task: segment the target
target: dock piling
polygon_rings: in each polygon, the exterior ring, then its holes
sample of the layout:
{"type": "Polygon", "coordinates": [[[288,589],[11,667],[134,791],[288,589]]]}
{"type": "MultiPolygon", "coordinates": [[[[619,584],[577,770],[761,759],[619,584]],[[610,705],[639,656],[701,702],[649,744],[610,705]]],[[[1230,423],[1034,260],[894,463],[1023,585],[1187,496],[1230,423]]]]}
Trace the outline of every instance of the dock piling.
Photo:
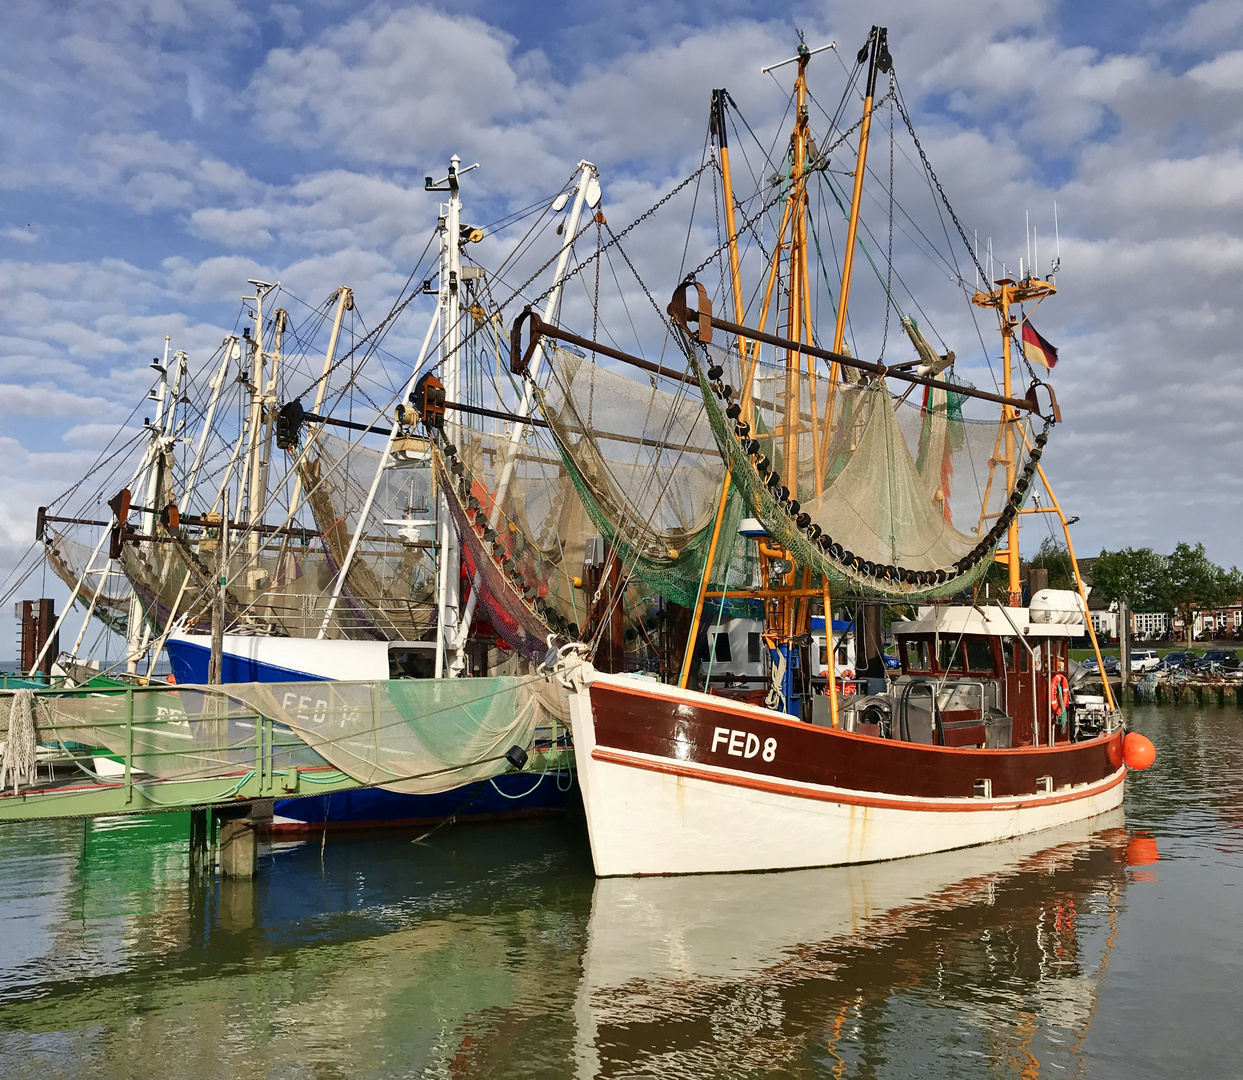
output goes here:
{"type": "Polygon", "coordinates": [[[221,875],[228,878],[253,879],[257,871],[257,832],[253,821],[243,818],[225,821],[220,828],[219,841],[219,858],[221,875]]]}
{"type": "Polygon", "coordinates": [[[190,875],[193,880],[209,877],[214,870],[214,861],[211,848],[211,829],[212,823],[209,817],[209,811],[205,808],[195,808],[190,811],[190,875]]]}

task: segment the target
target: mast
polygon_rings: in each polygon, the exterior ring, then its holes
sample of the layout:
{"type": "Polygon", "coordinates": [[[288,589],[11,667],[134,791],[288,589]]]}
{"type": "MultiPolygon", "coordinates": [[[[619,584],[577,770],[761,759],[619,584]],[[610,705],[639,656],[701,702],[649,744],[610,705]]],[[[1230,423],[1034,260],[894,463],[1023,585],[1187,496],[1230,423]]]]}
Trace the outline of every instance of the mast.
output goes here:
{"type": "MultiPolygon", "coordinates": [[[[398,436],[400,425],[393,423],[365,501],[359,513],[357,526],[354,530],[346,555],[337,573],[332,595],[326,609],[317,634],[317,639],[325,639],[346,580],[347,575],[363,535],[363,525],[371,509],[385,470],[391,467],[393,445],[398,436]]],[[[439,320],[439,310],[429,321],[429,325],[401,400],[408,401],[428,351],[439,320]]],[[[291,511],[296,505],[296,500],[291,505],[291,511]]]]}
{"type": "MultiPolygon", "coordinates": [[[[519,419],[511,430],[488,520],[489,527],[496,528],[522,443],[529,427],[523,421],[530,416],[534,403],[533,388],[544,353],[542,343],[534,351],[527,370],[529,377],[524,380],[523,396],[517,410],[519,419]]],[[[584,160],[579,162],[579,175],[572,208],[563,230],[563,243],[554,273],[553,284],[545,304],[543,319],[549,322],[554,316],[559,303],[563,284],[584,204],[597,205],[599,197],[598,182],[594,198],[589,198],[588,188],[599,175],[594,164],[584,160]]],[[[465,645],[477,602],[476,590],[472,589],[456,629],[453,643],[454,659],[450,673],[455,675],[461,672],[465,645]]],[[[446,379],[446,397],[450,400],[458,400],[450,392],[446,379]]]]}
{"type": "MultiPolygon", "coordinates": [[[[340,332],[342,327],[345,311],[354,309],[354,300],[352,290],[342,284],[334,294],[337,302],[332,329],[326,350],[322,372],[318,381],[312,413],[320,416],[327,389],[328,379],[334,360],[340,332]]],[[[302,460],[306,460],[310,449],[321,429],[321,425],[312,423],[308,425],[308,431],[305,444],[302,450],[302,460]]],[[[302,488],[301,471],[295,470],[294,486],[289,505],[291,512],[298,507],[302,488]]]]}
{"type": "Polygon", "coordinates": [[[278,287],[279,283],[271,284],[249,278],[248,283],[254,285],[256,290],[255,296],[242,299],[254,299],[256,303],[254,318],[255,332],[251,342],[252,352],[252,369],[249,386],[251,399],[245,437],[247,449],[245,462],[241,473],[238,503],[236,510],[239,521],[252,523],[252,516],[261,504],[256,501],[255,491],[258,481],[258,467],[260,432],[263,402],[263,371],[266,361],[263,345],[263,302],[267,294],[278,287]]]}
{"type": "MultiPolygon", "coordinates": [[[[460,290],[461,286],[459,156],[451,156],[447,179],[449,199],[439,220],[441,234],[440,307],[442,317],[441,362],[446,400],[460,401],[461,377],[460,290]]],[[[452,643],[450,635],[455,635],[459,616],[460,592],[460,550],[457,535],[449,519],[447,498],[441,492],[438,509],[440,525],[437,644],[435,663],[435,677],[443,676],[447,651],[452,643]]],[[[461,423],[455,410],[452,419],[445,419],[446,437],[455,446],[458,442],[461,423]]]]}
{"type": "MultiPolygon", "coordinates": [[[[725,205],[732,292],[736,323],[743,324],[745,313],[742,292],[738,238],[725,113],[726,89],[713,90],[711,110],[711,127],[716,137],[721,169],[723,196],[725,205]]],[[[731,474],[725,469],[713,531],[705,561],[705,569],[700,585],[678,683],[683,690],[688,686],[694,659],[694,644],[697,639],[702,616],[705,591],[708,587],[719,541],[721,528],[731,488],[731,474]]],[[[740,359],[745,356],[747,342],[740,337],[738,343],[740,359]]],[[[800,55],[800,71],[804,61],[800,55]]]]}
{"type": "Polygon", "coordinates": [[[213,420],[229,364],[232,359],[240,358],[240,346],[236,335],[226,337],[222,346],[222,357],[217,372],[209,384],[211,391],[209,403],[203,423],[183,498],[183,502],[188,508],[202,462],[213,420]]]}
{"type": "Polygon", "coordinates": [[[877,73],[891,70],[892,63],[887,44],[887,28],[873,26],[866,44],[860,52],[860,61],[867,55],[868,69],[865,96],[846,245],[844,250],[842,279],[839,297],[837,317],[832,352],[840,353],[843,345],[864,178],[877,73]]]}
{"type": "MultiPolygon", "coordinates": [[[[1012,338],[1018,319],[1010,313],[1014,305],[1040,299],[1056,294],[1056,287],[1052,282],[1039,280],[1029,274],[1017,283],[1007,277],[995,282],[997,288],[986,293],[978,292],[972,298],[972,303],[982,308],[993,308],[997,311],[1002,342],[1003,395],[1012,397],[1013,373],[1012,338]]],[[[1019,418],[1018,410],[1009,405],[1002,405],[997,444],[1002,446],[1002,460],[1005,470],[1007,492],[1014,490],[1018,467],[1018,455],[1023,445],[1023,439],[1016,436],[1015,426],[1019,418]]],[[[1008,601],[1010,607],[1022,606],[1022,591],[1020,571],[1019,522],[1017,514],[1008,527],[1006,547],[997,549],[994,555],[996,561],[1006,565],[1008,601]]],[[[995,459],[990,469],[989,484],[998,463],[995,459]]]]}
{"type": "MultiPolygon", "coordinates": [[[[252,484],[253,523],[262,522],[267,509],[269,468],[277,399],[277,379],[282,358],[283,332],[287,325],[288,315],[284,308],[277,308],[273,316],[274,333],[270,374],[264,387],[261,402],[262,432],[260,442],[260,450],[255,463],[257,482],[252,484]]],[[[264,573],[256,567],[261,541],[260,533],[252,529],[249,543],[251,564],[251,577],[259,578],[264,573]]]]}
{"type": "MultiPolygon", "coordinates": [[[[163,458],[163,429],[166,402],[169,396],[169,386],[167,366],[171,339],[166,335],[163,361],[155,357],[150,366],[158,373],[155,389],[151,392],[156,404],[154,421],[149,424],[150,437],[145,456],[145,509],[142,519],[143,533],[148,536],[154,535],[156,518],[156,502],[161,485],[163,458]]],[[[136,674],[138,661],[146,646],[151,631],[138,594],[135,589],[131,596],[130,609],[127,621],[127,650],[126,665],[128,674],[136,674]]]]}

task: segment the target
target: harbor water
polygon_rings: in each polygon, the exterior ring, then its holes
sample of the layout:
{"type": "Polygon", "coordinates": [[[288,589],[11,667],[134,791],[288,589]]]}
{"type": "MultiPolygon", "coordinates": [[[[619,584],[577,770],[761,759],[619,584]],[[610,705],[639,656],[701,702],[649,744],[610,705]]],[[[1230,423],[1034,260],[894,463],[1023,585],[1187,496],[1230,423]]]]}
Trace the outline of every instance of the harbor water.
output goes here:
{"type": "Polygon", "coordinates": [[[186,814],[0,827],[0,1077],[264,1078],[520,1077],[1170,1077],[1238,1075],[1243,1047],[1243,716],[1231,708],[1136,707],[1132,724],[1158,746],[1157,765],[1129,779],[1124,813],[1016,842],[867,867],[699,878],[593,880],[583,823],[573,817],[520,824],[451,826],[418,843],[409,835],[373,835],[264,847],[256,881],[189,885],[186,814]]]}

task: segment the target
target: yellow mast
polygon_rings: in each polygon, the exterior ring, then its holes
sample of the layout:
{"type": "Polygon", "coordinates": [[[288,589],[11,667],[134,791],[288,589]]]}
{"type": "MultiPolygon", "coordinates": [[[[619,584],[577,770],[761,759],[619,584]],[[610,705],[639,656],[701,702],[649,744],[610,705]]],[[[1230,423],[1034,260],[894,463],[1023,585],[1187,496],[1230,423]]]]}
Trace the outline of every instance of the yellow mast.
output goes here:
{"type": "MultiPolygon", "coordinates": [[[[786,336],[791,341],[810,344],[814,341],[806,218],[808,203],[807,184],[810,129],[807,105],[806,67],[812,52],[800,43],[795,87],[796,118],[790,146],[790,186],[777,236],[759,317],[759,327],[765,328],[784,261],[787,266],[786,336]]],[[[811,595],[823,596],[831,721],[837,727],[838,716],[831,598],[827,581],[813,591],[808,573],[798,588],[792,579],[775,589],[765,588],[747,595],[763,596],[779,629],[774,637],[790,640],[807,629],[811,595]]],[[[868,137],[877,72],[891,67],[884,28],[873,27],[859,60],[869,59],[865,104],[841,300],[835,334],[836,351],[840,351],[856,239],[868,137]]],[[[807,429],[801,418],[802,353],[788,348],[786,357],[785,416],[772,438],[782,440],[781,471],[792,498],[799,498],[799,436],[807,429]]],[[[730,265],[736,323],[744,323],[736,224],[724,113],[725,92],[717,91],[713,101],[713,126],[720,148],[729,242],[730,265]]],[[[679,683],[688,685],[693,655],[730,487],[729,475],[725,476],[679,683]]],[[[814,358],[806,357],[814,467],[813,483],[816,496],[823,490],[822,443],[827,445],[831,416],[826,409],[825,430],[821,436],[814,358]]],[[[752,385],[759,358],[760,342],[753,342],[749,355],[747,341],[739,339],[743,420],[752,423],[752,385]]],[[[765,574],[769,560],[781,556],[761,543],[765,574]]],[[[835,364],[829,380],[832,387],[837,373],[835,364]]]]}
{"type": "Polygon", "coordinates": [[[832,352],[840,353],[843,346],[864,177],[871,119],[874,101],[876,78],[879,71],[888,71],[892,65],[887,46],[887,28],[873,26],[868,41],[860,55],[870,50],[865,97],[847,238],[843,259],[843,271],[832,352]]]}
{"type": "MultiPolygon", "coordinates": [[[[971,300],[977,306],[997,309],[1002,340],[1003,393],[1007,397],[1012,396],[1013,375],[1012,338],[1017,318],[1011,314],[1011,306],[1028,301],[1039,300],[1057,293],[1053,283],[1036,279],[1029,275],[1018,284],[1007,277],[994,283],[999,287],[987,293],[979,292],[971,300]]],[[[1022,601],[1019,546],[1019,523],[1016,515],[1007,531],[1006,548],[996,550],[995,560],[1007,566],[1008,604],[1013,607],[1020,606],[1022,601]]],[[[1018,467],[1017,456],[1021,441],[1015,437],[1015,426],[1019,419],[1017,410],[1008,405],[1002,405],[998,443],[1002,444],[1006,481],[1006,491],[1014,491],[1018,467]]],[[[988,483],[990,490],[997,462],[994,457],[990,470],[988,483]]]]}
{"type": "MultiPolygon", "coordinates": [[[[843,258],[843,267],[832,351],[840,354],[843,350],[861,203],[877,75],[891,70],[892,63],[887,44],[887,28],[874,26],[858,57],[858,61],[868,60],[865,94],[846,243],[843,258]]],[[[825,458],[831,441],[835,390],[840,377],[840,365],[834,361],[830,369],[824,431],[819,441],[821,451],[815,464],[818,495],[820,491],[827,462],[825,458]]]]}
{"type": "MultiPolygon", "coordinates": [[[[740,270],[740,259],[737,244],[738,234],[724,113],[725,89],[713,90],[712,105],[712,126],[716,134],[721,166],[723,195],[725,206],[735,321],[741,325],[745,316],[740,270]]],[[[689,682],[693,660],[694,643],[697,638],[702,615],[704,595],[709,583],[731,486],[730,472],[725,469],[716,518],[705,562],[705,568],[698,595],[679,679],[679,687],[686,688],[689,682]]],[[[738,344],[740,360],[745,356],[746,342],[740,338],[738,344]]]]}

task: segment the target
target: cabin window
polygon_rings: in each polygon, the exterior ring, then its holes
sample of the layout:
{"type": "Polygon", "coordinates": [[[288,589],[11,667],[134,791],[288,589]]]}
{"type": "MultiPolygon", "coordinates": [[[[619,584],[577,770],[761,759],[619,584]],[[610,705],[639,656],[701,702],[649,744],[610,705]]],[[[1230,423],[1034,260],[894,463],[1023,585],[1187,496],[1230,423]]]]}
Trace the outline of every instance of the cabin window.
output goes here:
{"type": "Polygon", "coordinates": [[[963,666],[962,643],[960,638],[942,637],[939,642],[938,659],[939,670],[945,672],[956,670],[962,670],[963,666]]]}
{"type": "Polygon", "coordinates": [[[730,647],[729,636],[727,632],[718,632],[715,636],[714,659],[717,662],[730,663],[732,659],[730,647]]]}
{"type": "Polygon", "coordinates": [[[762,659],[761,648],[761,634],[757,632],[752,632],[748,634],[748,664],[760,664],[762,659]]]}
{"type": "Polygon", "coordinates": [[[910,639],[905,642],[905,653],[906,669],[910,671],[925,672],[931,670],[928,644],[926,640],[910,639]]]}
{"type": "Polygon", "coordinates": [[[1015,670],[1015,650],[1017,643],[1015,639],[1011,637],[1002,638],[1001,649],[1004,667],[1007,672],[1015,670]]]}
{"type": "Polygon", "coordinates": [[[967,670],[976,673],[992,673],[994,669],[992,646],[991,640],[987,638],[969,638],[966,642],[967,670]]]}

